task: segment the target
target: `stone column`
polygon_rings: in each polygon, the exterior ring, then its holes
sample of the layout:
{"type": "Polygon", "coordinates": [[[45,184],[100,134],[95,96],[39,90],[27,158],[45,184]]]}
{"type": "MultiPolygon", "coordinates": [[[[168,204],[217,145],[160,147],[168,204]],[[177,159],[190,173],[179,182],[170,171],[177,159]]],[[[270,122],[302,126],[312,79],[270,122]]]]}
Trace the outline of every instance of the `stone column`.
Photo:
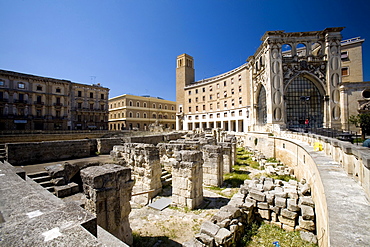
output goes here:
{"type": "Polygon", "coordinates": [[[133,201],[137,203],[145,205],[149,203],[151,199],[159,193],[162,189],[162,185],[161,178],[162,170],[160,162],[159,153],[159,149],[152,144],[137,144],[134,148],[135,154],[133,158],[133,173],[135,180],[135,185],[133,189],[133,194],[139,194],[143,192],[151,191],[151,192],[139,195],[133,197],[133,201]]]}
{"type": "Polygon", "coordinates": [[[223,174],[229,173],[232,172],[232,168],[233,164],[232,159],[232,145],[231,143],[221,142],[217,144],[222,147],[222,156],[223,174]]]}
{"type": "Polygon", "coordinates": [[[108,164],[101,166],[94,166],[82,169],[80,173],[82,179],[84,192],[86,196],[85,209],[97,215],[97,224],[127,244],[131,245],[133,243],[132,230],[131,230],[128,217],[131,210],[130,204],[132,189],[134,182],[131,178],[131,169],[129,168],[113,164],[108,164]]]}
{"type": "Polygon", "coordinates": [[[203,152],[203,161],[204,159],[203,168],[203,182],[205,185],[212,186],[221,186],[223,181],[223,161],[222,150],[221,146],[215,145],[205,145],[202,150],[203,152]]]}
{"type": "Polygon", "coordinates": [[[198,151],[194,151],[182,150],[177,153],[176,157],[176,161],[173,165],[172,174],[172,200],[174,205],[184,207],[188,207],[189,209],[193,209],[200,205],[203,201],[203,177],[202,166],[203,162],[202,157],[202,152],[198,151]]]}

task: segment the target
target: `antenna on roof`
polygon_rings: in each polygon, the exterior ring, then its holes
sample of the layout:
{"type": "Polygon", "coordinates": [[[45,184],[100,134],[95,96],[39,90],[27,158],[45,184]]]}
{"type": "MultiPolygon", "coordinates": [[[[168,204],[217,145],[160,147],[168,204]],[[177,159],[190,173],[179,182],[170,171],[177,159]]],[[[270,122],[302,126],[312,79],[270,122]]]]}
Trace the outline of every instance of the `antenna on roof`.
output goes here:
{"type": "Polygon", "coordinates": [[[96,76],[90,76],[91,80],[91,84],[95,84],[96,76]]]}

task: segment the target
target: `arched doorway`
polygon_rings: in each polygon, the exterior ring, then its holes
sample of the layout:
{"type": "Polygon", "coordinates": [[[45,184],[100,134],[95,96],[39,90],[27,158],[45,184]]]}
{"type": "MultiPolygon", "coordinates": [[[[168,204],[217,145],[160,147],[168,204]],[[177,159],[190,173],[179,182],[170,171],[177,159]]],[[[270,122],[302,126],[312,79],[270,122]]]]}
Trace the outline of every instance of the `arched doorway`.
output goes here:
{"type": "Polygon", "coordinates": [[[261,86],[258,96],[257,101],[258,102],[257,117],[258,124],[266,124],[267,122],[267,112],[266,95],[266,91],[264,87],[265,86],[261,86]]]}
{"type": "Polygon", "coordinates": [[[301,75],[295,78],[290,82],[285,91],[285,95],[287,124],[288,129],[316,128],[320,128],[323,127],[324,111],[323,96],[320,92],[317,86],[309,79],[301,75]]]}

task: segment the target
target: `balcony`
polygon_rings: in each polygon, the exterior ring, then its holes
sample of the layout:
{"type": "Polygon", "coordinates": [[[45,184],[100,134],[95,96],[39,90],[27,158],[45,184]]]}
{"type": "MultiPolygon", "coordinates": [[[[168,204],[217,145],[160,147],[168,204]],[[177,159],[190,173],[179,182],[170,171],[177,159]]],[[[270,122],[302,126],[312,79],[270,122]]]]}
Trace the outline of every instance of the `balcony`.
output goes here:
{"type": "Polygon", "coordinates": [[[63,103],[54,103],[53,105],[56,107],[62,107],[63,105],[63,103]]]}
{"type": "Polygon", "coordinates": [[[20,103],[27,104],[27,100],[18,99],[14,99],[14,103],[20,103]]]}
{"type": "Polygon", "coordinates": [[[45,104],[44,102],[38,101],[34,101],[34,105],[38,105],[41,106],[45,104]]]}

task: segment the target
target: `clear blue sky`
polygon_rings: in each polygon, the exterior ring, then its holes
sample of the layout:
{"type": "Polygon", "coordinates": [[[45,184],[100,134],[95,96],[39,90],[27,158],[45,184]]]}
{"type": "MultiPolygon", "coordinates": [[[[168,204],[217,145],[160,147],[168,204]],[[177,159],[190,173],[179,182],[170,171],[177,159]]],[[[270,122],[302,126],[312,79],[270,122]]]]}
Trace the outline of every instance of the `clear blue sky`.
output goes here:
{"type": "Polygon", "coordinates": [[[283,0],[103,0],[0,0],[0,69],[9,70],[54,78],[65,79],[85,84],[100,83],[105,87],[110,88],[110,98],[122,94],[149,95],[175,101],[175,77],[176,57],[184,52],[194,57],[196,80],[213,76],[235,68],[244,63],[249,56],[254,54],[261,42],[260,38],[268,30],[284,30],[288,32],[311,31],[322,30],[328,27],[346,27],[342,33],[344,39],[360,36],[366,39],[363,49],[364,65],[364,81],[370,81],[370,0],[313,0],[309,1],[283,0]]]}

